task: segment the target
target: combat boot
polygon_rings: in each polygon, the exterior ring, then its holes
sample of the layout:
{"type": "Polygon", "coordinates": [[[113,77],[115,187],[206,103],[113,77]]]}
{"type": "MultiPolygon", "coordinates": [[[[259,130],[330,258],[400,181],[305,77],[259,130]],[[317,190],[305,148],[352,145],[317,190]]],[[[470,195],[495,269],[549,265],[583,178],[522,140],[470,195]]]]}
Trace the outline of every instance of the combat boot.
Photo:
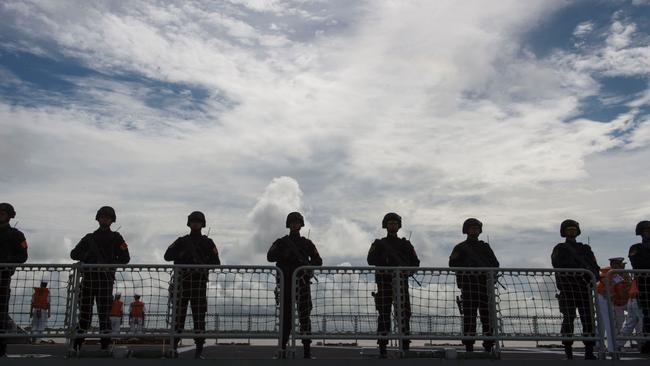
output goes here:
{"type": "Polygon", "coordinates": [[[643,354],[650,354],[650,341],[646,341],[646,342],[640,344],[640,353],[643,354]]]}
{"type": "Polygon", "coordinates": [[[585,360],[596,360],[597,358],[594,354],[593,348],[594,350],[594,345],[590,344],[591,345],[585,345],[585,360]]]}
{"type": "Polygon", "coordinates": [[[384,343],[380,344],[379,345],[379,358],[387,358],[387,344],[382,344],[384,343]]]}
{"type": "Polygon", "coordinates": [[[310,343],[303,343],[303,351],[304,359],[310,359],[312,358],[311,351],[310,343]]]}
{"type": "Polygon", "coordinates": [[[483,347],[485,352],[489,353],[493,352],[494,346],[494,344],[495,343],[486,341],[487,342],[483,342],[483,347]]]}
{"type": "Polygon", "coordinates": [[[80,352],[84,341],[80,338],[75,338],[73,342],[73,350],[77,352],[80,352]]]}
{"type": "Polygon", "coordinates": [[[203,355],[202,355],[204,347],[204,344],[202,343],[198,343],[197,345],[196,343],[195,354],[194,358],[197,359],[204,359],[203,355]]]}
{"type": "Polygon", "coordinates": [[[473,344],[466,344],[465,346],[466,352],[472,352],[474,351],[473,344]]]}
{"type": "Polygon", "coordinates": [[[573,353],[572,346],[570,345],[564,345],[564,349],[565,355],[568,361],[569,360],[573,360],[573,353]]]}
{"type": "Polygon", "coordinates": [[[404,340],[402,343],[402,349],[404,352],[408,352],[410,349],[410,341],[408,340],[404,340]]]}

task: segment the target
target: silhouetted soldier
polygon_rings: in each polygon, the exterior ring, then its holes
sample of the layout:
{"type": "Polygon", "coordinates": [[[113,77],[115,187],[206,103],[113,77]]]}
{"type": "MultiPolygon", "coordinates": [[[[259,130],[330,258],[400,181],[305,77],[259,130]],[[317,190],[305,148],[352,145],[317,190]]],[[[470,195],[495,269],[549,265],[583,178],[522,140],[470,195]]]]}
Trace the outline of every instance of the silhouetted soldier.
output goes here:
{"type": "MultiPolygon", "coordinates": [[[[127,264],[130,260],[128,245],[120,234],[111,230],[111,226],[116,220],[115,209],[104,205],[97,212],[95,218],[99,224],[99,228],[92,233],[86,234],[71,252],[70,257],[85,264],[127,264]]],[[[93,308],[93,302],[96,302],[100,329],[102,333],[110,333],[111,329],[110,317],[110,311],[113,298],[113,288],[115,277],[115,268],[90,268],[81,270],[82,281],[80,287],[78,333],[82,334],[86,332],[91,324],[93,308]]],[[[77,352],[81,349],[84,339],[80,337],[75,339],[73,347],[77,352]]],[[[101,349],[107,349],[110,343],[110,337],[102,337],[100,341],[101,349]]]]}
{"type": "MultiPolygon", "coordinates": [[[[302,266],[322,266],[322,260],[313,242],[300,235],[300,230],[304,225],[303,216],[297,212],[291,212],[286,218],[286,228],[290,229],[290,234],[276,240],[272,245],[267,254],[267,261],[274,262],[281,269],[283,276],[283,292],[282,297],[284,302],[283,321],[283,331],[281,341],[282,353],[279,357],[283,357],[292,327],[292,312],[294,301],[291,296],[293,287],[292,276],[296,269],[302,266]]],[[[297,303],[299,324],[301,334],[311,334],[311,321],[310,316],[312,305],[310,288],[311,280],[311,274],[303,271],[298,279],[297,303]]],[[[303,339],[304,358],[311,358],[310,339],[303,339]]]]}
{"type": "MultiPolygon", "coordinates": [[[[402,225],[401,217],[397,214],[392,212],[385,215],[382,221],[382,228],[387,229],[387,237],[380,239],[376,239],[371,245],[367,259],[368,264],[380,267],[419,267],[420,262],[412,244],[405,238],[399,238],[397,234],[402,225]]],[[[377,292],[373,294],[378,316],[377,331],[379,335],[387,335],[391,328],[391,307],[396,300],[394,296],[393,279],[395,272],[377,269],[375,276],[377,287],[377,292]]],[[[399,285],[402,296],[400,300],[402,309],[394,309],[401,314],[403,328],[399,330],[402,335],[410,335],[410,323],[411,311],[408,278],[411,274],[408,270],[399,274],[399,285]]],[[[378,339],[380,357],[386,358],[388,339],[378,339]]],[[[401,344],[404,351],[409,351],[410,340],[404,339],[401,344]]]]}
{"type": "MultiPolygon", "coordinates": [[[[491,273],[456,272],[457,285],[461,292],[460,306],[463,318],[463,334],[467,336],[475,336],[477,324],[477,310],[480,317],[484,336],[493,336],[493,324],[489,307],[489,293],[495,289],[488,280],[491,273]]],[[[462,233],[467,235],[467,239],[454,247],[449,259],[449,267],[465,267],[498,268],[499,263],[489,244],[477,238],[482,232],[482,223],[474,218],[468,218],[463,224],[462,233]]],[[[472,352],[475,341],[470,339],[462,340],[467,352],[472,352]]],[[[485,340],[482,345],[486,352],[491,352],[494,345],[494,340],[485,340]]]]}
{"type": "MultiPolygon", "coordinates": [[[[205,320],[207,309],[207,285],[209,272],[207,268],[201,269],[181,268],[175,277],[178,281],[175,308],[175,332],[182,332],[186,319],[188,303],[191,307],[194,330],[197,334],[205,332],[205,320]]],[[[211,239],[201,233],[202,228],[206,227],[206,220],[204,214],[198,211],[194,211],[188,216],[187,225],[191,230],[190,234],[178,238],[169,247],[164,256],[165,261],[172,261],[177,265],[220,265],[221,263],[216,245],[211,239]]],[[[196,345],[195,358],[201,358],[205,341],[204,337],[196,336],[194,340],[196,345]]],[[[176,357],[177,349],[180,338],[176,337],[174,341],[173,350],[176,357]]],[[[170,288],[170,296],[174,298],[172,291],[176,285],[172,284],[170,288]]]]}
{"type": "MultiPolygon", "coordinates": [[[[592,298],[593,284],[590,276],[581,274],[556,273],[556,284],[559,291],[558,297],[559,309],[563,316],[561,331],[562,336],[571,336],[574,332],[574,322],[577,310],[582,324],[584,336],[595,336],[592,298]]],[[[589,270],[597,280],[600,269],[590,246],[576,241],[576,237],[581,233],[578,222],[571,220],[566,220],[561,223],[560,234],[566,239],[564,243],[560,243],[555,246],[552,253],[552,264],[554,268],[580,268],[589,270]]],[[[585,349],[585,359],[596,359],[593,352],[595,341],[584,341],[585,349]]],[[[573,359],[572,345],[574,341],[566,340],[562,342],[568,359],[573,359]]]]}
{"type": "MultiPolygon", "coordinates": [[[[22,263],[26,262],[28,255],[27,250],[28,246],[24,234],[20,231],[14,228],[9,225],[10,220],[15,217],[16,213],[12,205],[8,203],[0,203],[0,263],[22,263]]],[[[15,268],[0,268],[0,333],[5,333],[9,328],[9,302],[11,291],[11,276],[15,273],[15,268]]],[[[0,357],[6,356],[6,338],[0,337],[0,357]]]]}
{"type": "MultiPolygon", "coordinates": [[[[642,242],[631,246],[629,252],[629,259],[634,270],[646,270],[650,269],[650,221],[640,221],[636,227],[636,235],[642,236],[642,242]]],[[[643,333],[647,336],[650,332],[650,274],[645,274],[642,276],[637,274],[635,277],[638,289],[638,304],[643,314],[643,333]]],[[[645,341],[641,347],[641,353],[650,354],[650,341],[645,341]]]]}

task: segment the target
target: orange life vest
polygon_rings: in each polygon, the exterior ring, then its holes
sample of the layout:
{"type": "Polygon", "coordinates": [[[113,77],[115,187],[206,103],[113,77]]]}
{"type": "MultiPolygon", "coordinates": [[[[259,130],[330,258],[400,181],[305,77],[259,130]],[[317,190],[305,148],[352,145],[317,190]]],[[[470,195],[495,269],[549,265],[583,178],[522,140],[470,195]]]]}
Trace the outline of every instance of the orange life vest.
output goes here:
{"type": "Polygon", "coordinates": [[[35,287],[34,292],[32,303],[34,309],[39,309],[46,310],[50,308],[49,300],[49,288],[35,287]]]}
{"type": "Polygon", "coordinates": [[[598,284],[597,290],[599,294],[604,296],[606,295],[605,286],[605,277],[607,277],[610,286],[609,291],[612,302],[615,306],[622,306],[626,305],[629,299],[629,288],[631,284],[631,279],[623,273],[616,274],[615,276],[620,276],[621,280],[615,283],[615,277],[608,273],[611,269],[610,267],[606,267],[600,270],[600,280],[598,284]]]}
{"type": "Polygon", "coordinates": [[[131,303],[130,308],[130,316],[133,317],[142,318],[144,315],[144,302],[140,301],[141,300],[136,300],[131,303]]]}
{"type": "Polygon", "coordinates": [[[123,316],[123,302],[119,300],[114,300],[112,303],[111,309],[110,316],[119,317],[123,316]]]}

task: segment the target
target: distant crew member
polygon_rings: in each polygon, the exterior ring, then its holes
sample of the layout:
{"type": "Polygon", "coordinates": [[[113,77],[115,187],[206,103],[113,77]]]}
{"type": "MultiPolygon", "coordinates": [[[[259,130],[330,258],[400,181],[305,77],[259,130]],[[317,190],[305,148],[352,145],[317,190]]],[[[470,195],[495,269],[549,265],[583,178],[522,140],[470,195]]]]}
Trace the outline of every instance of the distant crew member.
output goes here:
{"type": "MultiPolygon", "coordinates": [[[[456,272],[457,285],[461,292],[459,308],[463,317],[463,334],[467,336],[475,336],[477,325],[477,310],[480,317],[484,336],[493,336],[493,320],[489,308],[489,293],[493,291],[494,282],[490,287],[488,273],[482,274],[476,273],[456,272]]],[[[465,267],[498,268],[499,263],[489,244],[478,239],[482,231],[482,224],[477,218],[469,218],[463,223],[462,233],[467,235],[466,240],[456,245],[452,251],[449,260],[449,267],[465,267]]],[[[466,348],[466,352],[473,352],[474,339],[467,339],[462,341],[466,348]]],[[[484,340],[483,347],[486,352],[492,352],[494,344],[494,340],[484,340]]],[[[493,281],[497,279],[493,277],[493,281]]]]}
{"type": "MultiPolygon", "coordinates": [[[[23,233],[9,225],[10,220],[15,217],[16,213],[12,205],[8,203],[0,203],[0,263],[25,263],[28,257],[28,247],[27,242],[23,233]]],[[[12,267],[0,268],[0,333],[5,333],[9,328],[10,319],[9,314],[9,304],[11,289],[11,277],[16,270],[12,267]]],[[[6,338],[0,337],[0,357],[6,356],[7,345],[6,344],[6,338]]]]}
{"type": "MultiPolygon", "coordinates": [[[[96,303],[99,320],[99,327],[101,332],[107,334],[111,332],[110,312],[113,295],[113,288],[115,277],[115,268],[84,268],[81,272],[82,279],[79,306],[78,336],[73,343],[74,350],[80,351],[84,340],[82,336],[88,329],[91,323],[93,312],[93,303],[96,303]]],[[[95,218],[99,223],[99,227],[96,231],[86,234],[70,253],[71,259],[79,261],[83,264],[127,264],[130,260],[128,246],[123,237],[117,232],[111,230],[111,226],[116,220],[115,210],[111,207],[103,206],[97,212],[95,218]]],[[[100,338],[101,349],[108,349],[111,341],[108,335],[100,338]]]]}
{"type": "MultiPolygon", "coordinates": [[[[650,221],[640,221],[636,227],[636,235],[642,236],[642,242],[631,246],[629,252],[629,259],[634,270],[646,270],[650,269],[650,221]]],[[[650,275],[646,274],[637,274],[635,278],[637,282],[638,290],[638,304],[643,314],[643,334],[650,334],[650,275]]],[[[640,350],[642,354],[650,354],[650,341],[645,341],[640,350]]]]}
{"type": "Polygon", "coordinates": [[[143,331],[145,316],[146,311],[144,302],[140,300],[141,296],[138,294],[134,294],[134,301],[130,304],[129,309],[129,322],[131,329],[131,333],[139,333],[143,331]]]}
{"type": "MultiPolygon", "coordinates": [[[[267,255],[267,261],[276,263],[283,273],[284,289],[282,296],[284,301],[283,326],[283,332],[281,340],[281,346],[282,350],[280,358],[286,357],[285,350],[293,324],[292,319],[292,312],[294,301],[291,296],[293,286],[292,277],[295,270],[302,266],[322,266],[322,260],[314,243],[310,240],[300,235],[300,230],[304,225],[304,217],[298,212],[291,212],[287,217],[285,226],[289,229],[289,234],[276,240],[269,249],[267,255]]],[[[311,282],[311,275],[303,272],[298,279],[298,289],[297,298],[298,318],[301,334],[311,334],[311,321],[310,316],[312,305],[310,288],[311,282]]],[[[311,339],[302,339],[304,358],[311,358],[311,339]]]]}
{"type": "Polygon", "coordinates": [[[110,315],[112,334],[119,334],[121,329],[121,325],[123,320],[124,310],[124,304],[121,298],[121,293],[117,292],[115,295],[111,307],[110,315]]]}
{"type": "MultiPolygon", "coordinates": [[[[391,329],[391,307],[395,307],[395,313],[400,312],[403,323],[399,332],[403,335],[409,335],[411,311],[408,278],[411,274],[408,270],[400,273],[398,282],[400,287],[399,291],[402,295],[400,302],[403,308],[397,309],[396,296],[393,286],[393,277],[397,272],[377,269],[375,276],[377,287],[377,292],[373,294],[376,308],[378,312],[377,331],[380,336],[387,336],[391,329]]],[[[402,218],[397,214],[392,212],[386,214],[382,221],[382,228],[386,229],[388,235],[381,239],[377,239],[372,243],[368,253],[367,260],[368,264],[380,267],[419,267],[420,262],[413,246],[407,238],[399,238],[397,234],[402,225],[402,218]]],[[[388,339],[378,339],[380,358],[386,358],[388,339]]],[[[409,351],[410,341],[406,339],[401,342],[402,351],[409,351]]]]}
{"type": "MultiPolygon", "coordinates": [[[[590,276],[579,274],[557,272],[555,276],[558,290],[559,309],[563,316],[561,335],[572,336],[574,332],[574,323],[577,309],[583,329],[583,336],[595,336],[594,319],[592,312],[592,299],[593,284],[590,276]]],[[[560,230],[561,236],[565,238],[565,242],[557,244],[554,248],[551,256],[553,268],[582,268],[591,272],[596,280],[599,276],[599,267],[590,246],[576,241],[581,232],[578,222],[571,220],[566,220],[561,223],[560,230]]],[[[597,359],[593,353],[595,341],[584,341],[585,349],[585,359],[597,359]]],[[[567,359],[573,359],[572,341],[566,339],[563,343],[567,359]]]]}
{"type": "MultiPolygon", "coordinates": [[[[638,305],[638,293],[639,295],[637,280],[633,278],[629,293],[629,300],[626,309],[627,315],[622,329],[620,333],[621,337],[628,337],[634,332],[640,336],[643,332],[643,314],[638,305]]],[[[618,341],[618,347],[623,348],[628,341],[623,339],[618,341]]],[[[630,341],[632,347],[633,341],[630,341]]]]}
{"type": "MultiPolygon", "coordinates": [[[[187,314],[188,303],[191,307],[194,329],[196,335],[194,339],[196,347],[194,357],[201,360],[205,341],[199,334],[205,332],[205,320],[207,309],[207,285],[209,273],[207,269],[192,269],[182,268],[174,275],[180,282],[170,285],[171,297],[176,299],[175,307],[176,311],[174,315],[175,323],[175,329],[178,333],[183,331],[187,314]],[[173,291],[176,287],[178,292],[174,295],[173,291]]],[[[187,225],[190,229],[190,234],[178,238],[169,246],[164,256],[165,261],[172,261],[177,265],[220,265],[220,260],[216,244],[201,232],[206,225],[206,218],[202,212],[195,211],[188,215],[187,225]]],[[[174,356],[178,356],[177,349],[181,338],[175,338],[173,348],[174,356]]]]}
{"type": "Polygon", "coordinates": [[[617,348],[614,342],[614,337],[618,337],[625,318],[624,311],[629,299],[629,291],[631,287],[632,280],[628,273],[612,273],[610,270],[625,269],[624,257],[609,258],[610,266],[601,269],[597,288],[600,319],[602,320],[607,339],[607,350],[610,352],[616,352],[617,348]],[[613,322],[610,321],[610,303],[611,305],[611,312],[614,316],[613,322]]]}
{"type": "Polygon", "coordinates": [[[40,282],[40,287],[36,287],[35,286],[30,309],[30,316],[32,319],[31,323],[32,331],[35,335],[40,336],[47,326],[48,318],[51,316],[50,297],[49,289],[47,287],[48,283],[45,279],[40,282]]]}

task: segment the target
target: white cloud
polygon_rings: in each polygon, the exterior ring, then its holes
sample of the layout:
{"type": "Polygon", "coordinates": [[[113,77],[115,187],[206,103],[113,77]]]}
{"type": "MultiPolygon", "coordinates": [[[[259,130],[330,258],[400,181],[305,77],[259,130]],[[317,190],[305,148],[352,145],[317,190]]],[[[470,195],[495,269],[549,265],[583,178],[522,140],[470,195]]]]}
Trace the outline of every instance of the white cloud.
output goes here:
{"type": "MultiPolygon", "coordinates": [[[[616,19],[602,50],[587,49],[583,54],[557,53],[541,60],[528,52],[520,37],[564,3],[501,1],[488,7],[449,2],[373,2],[342,9],[323,1],[313,10],[273,1],[232,1],[226,5],[209,2],[102,2],[84,5],[62,2],[6,2],[0,8],[0,13],[19,31],[28,32],[42,43],[108,76],[70,79],[89,99],[73,98],[63,106],[13,107],[0,103],[0,152],[13,175],[2,179],[7,199],[21,207],[21,219],[31,234],[35,257],[65,260],[66,254],[40,248],[74,240],[93,227],[94,209],[105,203],[115,204],[136,261],[159,261],[166,245],[186,231],[184,217],[194,209],[205,210],[225,263],[265,263],[264,254],[274,239],[285,234],[284,219],[289,211],[304,210],[322,254],[363,264],[371,238],[383,235],[378,226],[385,211],[401,213],[425,264],[444,265],[451,245],[462,240],[458,227],[468,215],[484,219],[506,264],[521,264],[519,243],[532,253],[557,240],[556,225],[566,216],[585,218],[587,226],[621,230],[644,214],[638,198],[648,191],[636,172],[626,167],[626,162],[647,159],[647,122],[639,122],[640,109],[606,123],[574,118],[582,112],[582,99],[600,92],[593,74],[647,76],[648,47],[636,38],[638,31],[629,21],[616,19]],[[162,110],[146,103],[147,97],[158,92],[133,80],[106,80],[118,72],[187,87],[196,86],[208,91],[201,110],[185,111],[183,100],[162,110]],[[527,234],[525,243],[517,236],[522,224],[544,237],[527,234]],[[623,148],[631,141],[633,150],[623,148]]],[[[526,260],[537,265],[548,262],[544,251],[526,260]]],[[[594,26],[583,22],[574,32],[583,36],[594,26]]]]}
{"type": "Polygon", "coordinates": [[[574,37],[583,37],[593,31],[595,25],[594,23],[590,21],[586,21],[581,23],[577,25],[573,33],[574,37]]]}

